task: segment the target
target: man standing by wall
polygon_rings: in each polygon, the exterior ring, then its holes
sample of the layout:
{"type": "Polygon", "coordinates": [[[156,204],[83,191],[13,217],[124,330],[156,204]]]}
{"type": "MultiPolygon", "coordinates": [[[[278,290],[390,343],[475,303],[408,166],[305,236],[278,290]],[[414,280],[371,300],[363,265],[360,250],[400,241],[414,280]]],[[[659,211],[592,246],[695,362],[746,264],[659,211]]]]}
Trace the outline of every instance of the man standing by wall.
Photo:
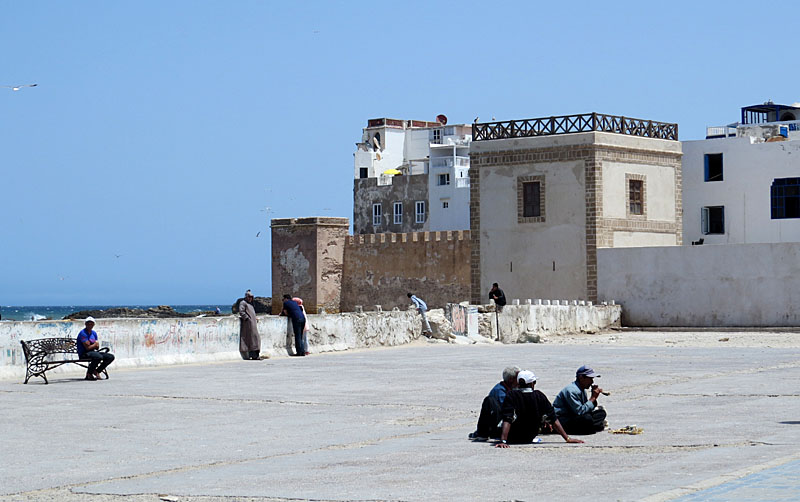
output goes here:
{"type": "Polygon", "coordinates": [[[292,299],[291,295],[285,294],[283,296],[283,309],[281,314],[289,317],[291,321],[294,335],[295,345],[295,356],[306,356],[307,349],[304,344],[303,335],[306,319],[300,306],[292,299]]]}
{"type": "Polygon", "coordinates": [[[246,290],[244,299],[241,300],[238,307],[239,311],[240,325],[240,353],[243,359],[248,360],[259,360],[260,352],[260,337],[258,332],[256,312],[253,305],[254,297],[250,290],[246,290]]]}
{"type": "Polygon", "coordinates": [[[427,308],[427,304],[421,299],[409,292],[407,295],[411,300],[417,310],[420,314],[422,319],[422,334],[429,337],[432,335],[432,331],[426,315],[427,308]]]}

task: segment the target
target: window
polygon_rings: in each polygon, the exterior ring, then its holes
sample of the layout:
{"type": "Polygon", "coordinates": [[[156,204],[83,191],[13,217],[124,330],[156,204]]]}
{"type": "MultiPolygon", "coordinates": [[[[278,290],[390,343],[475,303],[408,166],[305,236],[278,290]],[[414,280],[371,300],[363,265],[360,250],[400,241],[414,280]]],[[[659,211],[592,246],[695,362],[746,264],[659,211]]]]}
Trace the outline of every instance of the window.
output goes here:
{"type": "Polygon", "coordinates": [[[402,224],[403,202],[395,202],[393,205],[393,223],[397,225],[398,224],[402,224]]]}
{"type": "Polygon", "coordinates": [[[541,175],[517,177],[517,213],[518,223],[536,223],[545,221],[545,176],[541,175]]]}
{"type": "Polygon", "coordinates": [[[359,169],[359,178],[363,179],[368,178],[368,168],[364,167],[360,168],[359,169]]]}
{"type": "Polygon", "coordinates": [[[445,173],[443,174],[439,174],[438,177],[438,185],[441,186],[446,185],[450,185],[450,175],[449,173],[445,173]]]}
{"type": "Polygon", "coordinates": [[[713,234],[725,234],[724,217],[724,206],[711,206],[701,208],[701,222],[702,232],[704,235],[713,234]]]}
{"type": "Polygon", "coordinates": [[[723,181],[723,153],[717,153],[715,154],[705,154],[704,159],[705,166],[704,175],[704,182],[723,181]]]}
{"type": "Polygon", "coordinates": [[[381,204],[377,203],[379,204],[373,204],[373,226],[379,226],[381,225],[382,217],[382,208],[381,204]]]}
{"type": "Polygon", "coordinates": [[[425,201],[417,201],[415,204],[415,223],[425,223],[425,201]]]}
{"type": "Polygon", "coordinates": [[[540,192],[541,187],[540,182],[536,181],[537,182],[523,182],[523,217],[537,217],[541,215],[540,206],[540,192]]]}
{"type": "Polygon", "coordinates": [[[771,219],[779,219],[800,218],[800,178],[784,178],[782,179],[774,179],[771,188],[771,219]]]}
{"type": "Polygon", "coordinates": [[[441,144],[442,142],[442,129],[433,129],[431,132],[431,142],[435,144],[441,144]]]}
{"type": "Polygon", "coordinates": [[[643,180],[629,179],[629,210],[631,215],[643,215],[643,180]]]}
{"type": "Polygon", "coordinates": [[[447,201],[443,201],[442,203],[442,207],[443,209],[447,209],[449,206],[449,202],[447,201]]]}

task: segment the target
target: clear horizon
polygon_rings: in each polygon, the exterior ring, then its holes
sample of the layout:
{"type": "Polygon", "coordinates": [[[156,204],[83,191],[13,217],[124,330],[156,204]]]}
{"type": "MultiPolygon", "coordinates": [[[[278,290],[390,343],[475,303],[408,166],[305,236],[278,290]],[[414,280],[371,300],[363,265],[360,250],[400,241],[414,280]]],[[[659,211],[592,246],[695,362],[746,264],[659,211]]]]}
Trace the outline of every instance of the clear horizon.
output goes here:
{"type": "MultiPolygon", "coordinates": [[[[740,107],[768,101],[790,104],[800,100],[793,84],[796,67],[742,29],[752,23],[753,5],[742,2],[600,3],[557,4],[525,2],[490,4],[484,2],[369,4],[187,1],[123,3],[94,0],[71,2],[5,2],[0,19],[0,40],[4,49],[0,85],[39,84],[17,91],[0,87],[0,139],[2,242],[0,304],[28,305],[195,304],[202,298],[238,298],[249,288],[259,296],[271,296],[269,218],[352,215],[353,153],[368,119],[380,117],[431,120],[443,112],[454,123],[471,123],[477,115],[483,121],[596,112],[678,123],[681,140],[704,138],[705,128],[738,121],[740,107]]],[[[781,5],[782,17],[791,19],[800,6],[781,5]]]]}

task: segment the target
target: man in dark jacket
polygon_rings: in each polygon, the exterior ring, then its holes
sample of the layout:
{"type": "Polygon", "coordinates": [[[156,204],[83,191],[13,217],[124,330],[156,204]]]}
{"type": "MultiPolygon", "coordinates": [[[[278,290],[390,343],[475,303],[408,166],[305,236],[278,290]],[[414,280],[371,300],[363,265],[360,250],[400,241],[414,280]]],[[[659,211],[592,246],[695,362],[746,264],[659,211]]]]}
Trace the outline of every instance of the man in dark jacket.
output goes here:
{"type": "Polygon", "coordinates": [[[283,297],[283,309],[281,314],[289,317],[291,321],[295,340],[295,356],[305,356],[307,349],[304,344],[303,335],[306,319],[300,306],[294,301],[292,299],[291,295],[285,294],[283,297]]]}
{"type": "Polygon", "coordinates": [[[499,288],[498,283],[494,282],[489,293],[489,298],[494,301],[498,312],[502,312],[503,308],[507,303],[505,295],[502,289],[499,288]]]}
{"type": "Polygon", "coordinates": [[[482,405],[477,425],[476,431],[469,434],[469,438],[478,441],[485,441],[489,438],[498,439],[502,431],[502,420],[501,411],[503,403],[507,396],[513,389],[517,387],[517,376],[521,369],[516,366],[511,366],[504,369],[502,373],[503,380],[495,385],[484,399],[482,405]]]}

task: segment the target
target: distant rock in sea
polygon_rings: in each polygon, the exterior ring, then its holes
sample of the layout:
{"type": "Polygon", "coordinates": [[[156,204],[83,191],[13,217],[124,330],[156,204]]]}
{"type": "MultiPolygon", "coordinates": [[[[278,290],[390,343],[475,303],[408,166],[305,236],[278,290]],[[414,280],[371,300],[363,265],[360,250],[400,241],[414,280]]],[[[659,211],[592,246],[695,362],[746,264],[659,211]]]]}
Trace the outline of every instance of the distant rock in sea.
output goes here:
{"type": "MultiPolygon", "coordinates": [[[[253,304],[256,314],[272,314],[271,297],[255,297],[253,304]]],[[[245,298],[239,298],[232,306],[231,312],[234,314],[238,314],[238,304],[245,298]]]]}
{"type": "Polygon", "coordinates": [[[163,305],[161,306],[145,309],[132,308],[122,307],[103,310],[85,310],[69,314],[62,319],[67,320],[80,320],[90,316],[97,318],[179,318],[198,317],[199,315],[214,316],[215,312],[202,312],[182,313],[175,311],[172,307],[163,305]]]}

